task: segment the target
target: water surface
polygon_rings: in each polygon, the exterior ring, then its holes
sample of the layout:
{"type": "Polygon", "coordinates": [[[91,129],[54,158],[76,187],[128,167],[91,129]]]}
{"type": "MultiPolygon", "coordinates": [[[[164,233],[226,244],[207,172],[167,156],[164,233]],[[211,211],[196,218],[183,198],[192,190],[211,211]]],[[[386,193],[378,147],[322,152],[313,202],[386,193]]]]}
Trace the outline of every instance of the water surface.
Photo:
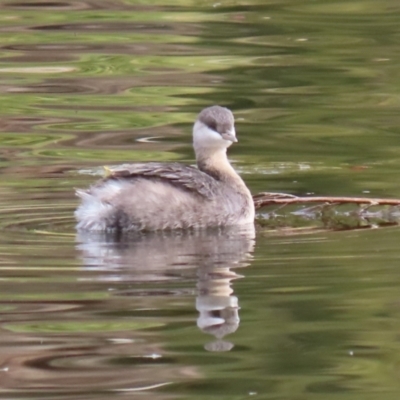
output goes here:
{"type": "Polygon", "coordinates": [[[190,141],[192,122],[201,108],[215,103],[230,107],[236,115],[239,143],[231,148],[229,156],[254,193],[261,191],[342,196],[400,197],[398,181],[400,143],[399,82],[400,6],[396,0],[300,1],[181,1],[168,4],[162,1],[9,1],[0,3],[0,311],[1,321],[0,398],[96,399],[113,397],[200,398],[332,399],[397,399],[400,393],[398,380],[399,348],[399,232],[398,227],[344,231],[299,229],[222,230],[182,234],[139,235],[116,243],[106,237],[75,235],[73,213],[77,203],[73,190],[96,181],[104,165],[153,160],[194,162],[190,141]]]}

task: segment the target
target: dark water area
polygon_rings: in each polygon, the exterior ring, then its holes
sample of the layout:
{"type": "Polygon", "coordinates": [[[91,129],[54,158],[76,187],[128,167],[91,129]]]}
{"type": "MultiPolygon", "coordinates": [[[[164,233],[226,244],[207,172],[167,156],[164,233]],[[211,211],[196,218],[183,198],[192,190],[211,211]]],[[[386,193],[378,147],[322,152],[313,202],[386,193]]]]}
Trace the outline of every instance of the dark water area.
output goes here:
{"type": "Polygon", "coordinates": [[[400,394],[399,374],[400,352],[400,235],[398,227],[337,231],[326,229],[252,229],[139,235],[116,242],[102,235],[77,235],[74,228],[75,188],[86,187],[102,175],[104,166],[140,161],[177,161],[194,164],[190,132],[196,114],[205,106],[221,103],[234,111],[239,142],[230,148],[230,158],[253,192],[268,191],[301,195],[362,196],[400,198],[400,112],[400,2],[391,0],[179,1],[175,2],[118,0],[7,1],[0,3],[0,399],[96,399],[114,397],[164,399],[254,398],[271,399],[397,399],[400,394]]]}

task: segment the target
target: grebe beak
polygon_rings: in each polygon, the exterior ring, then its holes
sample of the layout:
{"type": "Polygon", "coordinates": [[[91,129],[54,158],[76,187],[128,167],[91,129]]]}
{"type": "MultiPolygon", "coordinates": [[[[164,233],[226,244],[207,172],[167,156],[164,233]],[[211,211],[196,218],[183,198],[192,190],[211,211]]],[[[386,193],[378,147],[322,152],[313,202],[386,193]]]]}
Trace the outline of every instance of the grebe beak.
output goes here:
{"type": "Polygon", "coordinates": [[[235,130],[231,130],[233,131],[226,132],[221,134],[222,138],[225,140],[227,140],[233,142],[233,143],[238,142],[238,138],[237,140],[235,130]]]}

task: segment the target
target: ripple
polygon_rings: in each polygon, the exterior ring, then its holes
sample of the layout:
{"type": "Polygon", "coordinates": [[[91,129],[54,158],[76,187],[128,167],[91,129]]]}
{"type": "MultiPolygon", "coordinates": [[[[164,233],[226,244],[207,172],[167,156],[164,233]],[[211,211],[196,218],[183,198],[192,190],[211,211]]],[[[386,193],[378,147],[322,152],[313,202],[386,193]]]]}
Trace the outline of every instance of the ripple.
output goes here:
{"type": "Polygon", "coordinates": [[[57,84],[56,83],[52,84],[48,83],[49,84],[43,83],[45,84],[40,84],[28,86],[24,86],[10,87],[6,89],[7,92],[12,93],[38,93],[36,94],[43,93],[61,94],[80,93],[92,93],[96,90],[91,87],[81,85],[57,84]]]}
{"type": "Polygon", "coordinates": [[[28,1],[26,2],[21,2],[5,3],[3,7],[5,8],[18,9],[36,9],[40,8],[43,9],[49,9],[53,10],[56,9],[58,10],[63,9],[74,10],[79,9],[79,7],[75,7],[81,3],[77,2],[57,2],[53,1],[33,2],[28,1]]]}
{"type": "Polygon", "coordinates": [[[58,44],[54,43],[46,44],[47,43],[39,44],[34,43],[32,44],[15,44],[3,46],[2,45],[2,49],[5,50],[24,52],[40,52],[42,51],[47,52],[62,51],[66,52],[73,51],[82,51],[101,50],[104,48],[100,45],[90,44],[60,43],[58,44]]]}
{"type": "Polygon", "coordinates": [[[19,10],[33,10],[35,11],[40,10],[63,11],[90,10],[105,10],[109,11],[118,10],[134,10],[138,11],[145,10],[147,11],[156,9],[156,6],[144,4],[124,4],[125,2],[110,0],[95,1],[93,0],[77,0],[72,1],[40,1],[8,2],[0,5],[1,8],[19,10]]]}
{"type": "Polygon", "coordinates": [[[174,360],[167,361],[167,369],[165,363],[155,360],[151,363],[143,359],[143,363],[134,365],[118,364],[113,361],[119,358],[113,355],[107,354],[113,351],[118,353],[118,346],[123,351],[133,353],[140,351],[145,351],[146,344],[131,346],[111,345],[105,346],[101,339],[89,341],[69,336],[68,343],[58,345],[46,337],[38,337],[35,343],[19,343],[19,349],[23,351],[22,355],[15,347],[7,348],[7,360],[1,372],[1,381],[3,390],[7,389],[20,394],[26,393],[27,398],[31,397],[33,393],[37,395],[46,394],[52,397],[62,394],[81,394],[85,393],[89,396],[95,391],[105,390],[128,391],[143,391],[163,386],[172,381],[183,378],[183,374],[179,367],[173,364],[174,360]]]}
{"type": "Polygon", "coordinates": [[[69,11],[86,10],[100,8],[105,8],[110,9],[110,6],[116,3],[111,1],[106,0],[102,0],[101,5],[97,6],[93,4],[93,6],[90,1],[40,1],[8,2],[2,5],[2,8],[6,8],[16,10],[28,10],[37,11],[41,10],[58,11],[69,11]]]}
{"type": "Polygon", "coordinates": [[[155,43],[147,41],[144,43],[83,43],[79,44],[73,43],[53,43],[14,44],[1,46],[0,49],[9,53],[0,59],[4,62],[48,62],[50,56],[53,63],[65,60],[76,60],[79,53],[85,56],[89,54],[119,54],[130,55],[173,56],[189,56],[200,55],[209,56],[217,53],[211,50],[204,51],[204,49],[178,43],[155,43]],[[13,57],[14,52],[23,53],[13,57]]]}
{"type": "MultiPolygon", "coordinates": [[[[66,132],[52,133],[56,130],[58,126],[68,126],[68,125],[88,123],[92,120],[88,118],[56,118],[22,117],[8,118],[4,118],[0,126],[0,142],[3,146],[19,148],[19,151],[24,152],[26,151],[26,146],[34,146],[34,145],[42,147],[65,140],[71,140],[75,136],[66,132]],[[43,130],[51,130],[51,133],[44,133],[43,130]],[[40,129],[43,133],[36,132],[40,129]]],[[[0,151],[5,150],[0,148],[0,151]]]]}
{"type": "Polygon", "coordinates": [[[115,322],[103,320],[101,321],[47,321],[49,320],[43,321],[35,320],[35,322],[27,323],[21,323],[17,322],[13,323],[3,323],[2,328],[11,332],[48,333],[66,332],[73,333],[79,332],[80,333],[89,332],[93,333],[100,332],[115,332],[139,330],[143,330],[157,328],[164,326],[165,324],[161,322],[133,321],[117,321],[115,322]]]}
{"type": "Polygon", "coordinates": [[[77,67],[49,66],[34,66],[30,67],[0,67],[0,73],[11,73],[32,74],[53,74],[60,73],[73,72],[77,70],[77,67]]]}
{"type": "Polygon", "coordinates": [[[83,306],[79,304],[67,303],[50,303],[34,301],[27,302],[21,301],[13,301],[7,310],[2,309],[1,312],[3,316],[8,314],[12,315],[16,313],[21,314],[26,314],[27,316],[31,314],[51,313],[68,312],[79,309],[83,306]]]}
{"type": "Polygon", "coordinates": [[[50,206],[47,203],[39,205],[35,205],[31,204],[27,205],[9,206],[3,206],[0,213],[1,217],[1,221],[0,225],[2,229],[35,232],[44,234],[61,235],[65,234],[65,232],[71,231],[73,218],[72,213],[71,204],[54,204],[50,206]]]}
{"type": "Polygon", "coordinates": [[[158,139],[162,139],[165,137],[161,136],[150,136],[148,137],[144,137],[136,139],[137,142],[144,143],[158,143],[161,141],[158,139]]]}
{"type": "Polygon", "coordinates": [[[175,24],[176,25],[161,23],[142,23],[122,22],[118,23],[110,22],[99,22],[97,23],[86,23],[64,24],[45,25],[30,27],[29,30],[42,31],[63,31],[86,32],[132,32],[157,34],[161,34],[177,32],[185,32],[190,35],[195,30],[195,25],[187,23],[175,24]]]}
{"type": "MultiPolygon", "coordinates": [[[[339,17],[343,15],[348,18],[350,16],[367,16],[371,15],[375,16],[381,14],[391,15],[400,9],[398,5],[390,7],[382,7],[382,5],[373,1],[355,0],[350,1],[339,1],[332,3],[313,3],[289,6],[285,7],[286,9],[295,11],[310,15],[327,16],[331,21],[334,16],[339,17]]],[[[335,23],[340,22],[336,20],[335,23]]]]}

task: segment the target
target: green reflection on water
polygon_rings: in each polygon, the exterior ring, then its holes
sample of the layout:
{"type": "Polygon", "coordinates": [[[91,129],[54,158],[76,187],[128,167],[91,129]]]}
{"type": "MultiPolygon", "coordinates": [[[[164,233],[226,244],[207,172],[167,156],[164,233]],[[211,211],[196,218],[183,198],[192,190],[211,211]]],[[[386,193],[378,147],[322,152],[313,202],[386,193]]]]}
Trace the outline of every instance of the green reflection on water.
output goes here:
{"type": "Polygon", "coordinates": [[[54,322],[50,323],[48,322],[29,324],[11,324],[5,325],[5,328],[13,332],[49,333],[74,332],[100,332],[123,331],[130,331],[162,327],[163,324],[156,322],[138,322],[140,321],[132,322],[117,322],[119,323],[111,322],[94,322],[86,321],[74,322],[54,322]]]}
{"type": "Polygon", "coordinates": [[[171,161],[182,158],[177,154],[170,152],[168,154],[156,152],[148,152],[144,153],[140,151],[121,151],[105,150],[101,151],[99,150],[95,151],[91,150],[79,150],[79,151],[68,149],[53,149],[51,150],[42,150],[34,151],[33,154],[43,157],[52,157],[62,159],[68,157],[69,160],[99,160],[110,161],[115,160],[150,161],[155,159],[163,161],[171,161]]]}
{"type": "MultiPolygon", "coordinates": [[[[76,251],[73,236],[74,188],[87,186],[98,178],[90,175],[96,167],[126,161],[193,159],[189,136],[194,117],[203,106],[216,103],[232,107],[236,115],[239,143],[230,149],[230,156],[254,191],[400,197],[398,180],[400,143],[399,4],[397,0],[301,1],[196,2],[184,0],[166,6],[164,1],[131,1],[100,2],[105,9],[67,10],[34,6],[11,1],[0,5],[0,130],[1,290],[4,331],[11,330],[19,340],[33,342],[36,334],[76,339],[75,334],[128,332],[157,327],[156,338],[139,338],[158,351],[174,353],[174,384],[164,391],[187,398],[229,397],[296,398],[397,399],[400,392],[397,376],[398,355],[398,234],[396,229],[274,237],[260,230],[253,262],[233,285],[239,299],[241,325],[228,339],[235,345],[230,353],[206,353],[206,336],[195,327],[195,271],[149,272],[147,285],[158,292],[158,296],[109,296],[108,288],[142,286],[125,269],[105,270],[85,268],[76,251]],[[102,301],[101,308],[114,307],[128,313],[152,312],[152,321],[124,320],[118,312],[108,323],[89,302],[73,316],[63,310],[50,315],[17,309],[44,303],[54,305],[87,300],[102,301]],[[161,136],[161,140],[144,143],[134,139],[161,136]],[[11,314],[7,301],[16,309],[11,314]],[[58,31],[56,24],[67,24],[58,31]],[[133,8],[116,10],[117,6],[133,8]]],[[[7,355],[17,346],[7,346],[7,355]]]]}

